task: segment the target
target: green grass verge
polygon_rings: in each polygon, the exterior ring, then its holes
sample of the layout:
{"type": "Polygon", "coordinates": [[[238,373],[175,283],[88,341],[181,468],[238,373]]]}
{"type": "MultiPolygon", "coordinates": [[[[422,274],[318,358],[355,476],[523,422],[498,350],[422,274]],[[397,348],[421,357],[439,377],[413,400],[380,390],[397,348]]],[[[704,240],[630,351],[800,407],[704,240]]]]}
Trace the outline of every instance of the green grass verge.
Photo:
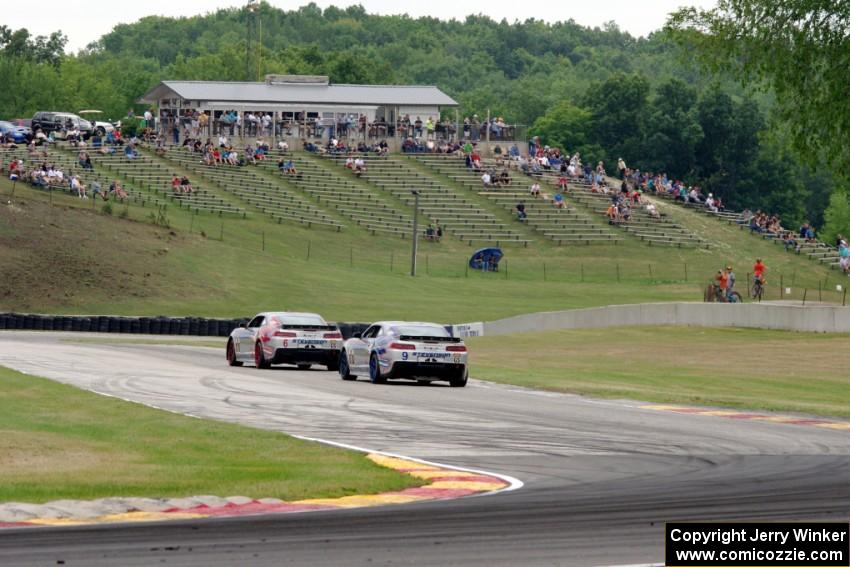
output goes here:
{"type": "Polygon", "coordinates": [[[59,499],[91,499],[110,496],[171,497],[207,494],[223,496],[275,497],[288,500],[390,491],[421,485],[421,481],[374,464],[362,454],[299,440],[280,433],[192,418],[102,396],[0,367],[0,501],[44,502],[59,499]]]}
{"type": "Polygon", "coordinates": [[[474,338],[469,339],[473,377],[516,385],[609,398],[624,398],[659,402],[798,412],[823,415],[850,416],[850,352],[847,348],[849,335],[822,334],[742,329],[712,329],[681,327],[628,327],[612,329],[570,330],[474,338]]]}

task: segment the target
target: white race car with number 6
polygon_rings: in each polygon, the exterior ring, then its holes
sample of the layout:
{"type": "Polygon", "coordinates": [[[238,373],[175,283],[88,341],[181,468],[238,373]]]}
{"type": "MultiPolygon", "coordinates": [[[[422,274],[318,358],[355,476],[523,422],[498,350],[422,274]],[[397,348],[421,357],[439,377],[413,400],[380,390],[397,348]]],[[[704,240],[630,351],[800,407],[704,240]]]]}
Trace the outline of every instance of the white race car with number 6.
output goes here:
{"type": "Polygon", "coordinates": [[[268,368],[273,364],[295,364],[300,369],[309,369],[312,364],[321,364],[336,372],[342,343],[342,336],[337,325],[330,325],[319,315],[312,313],[282,312],[267,312],[258,314],[247,324],[233,330],[227,342],[226,359],[231,366],[240,366],[245,362],[251,362],[259,369],[268,368]]]}
{"type": "Polygon", "coordinates": [[[345,380],[355,380],[358,375],[368,375],[373,383],[382,383],[389,379],[411,379],[423,382],[446,380],[454,387],[464,387],[468,380],[467,348],[460,338],[452,337],[444,327],[433,323],[388,321],[374,323],[361,334],[356,334],[345,342],[339,360],[339,375],[345,380]]]}

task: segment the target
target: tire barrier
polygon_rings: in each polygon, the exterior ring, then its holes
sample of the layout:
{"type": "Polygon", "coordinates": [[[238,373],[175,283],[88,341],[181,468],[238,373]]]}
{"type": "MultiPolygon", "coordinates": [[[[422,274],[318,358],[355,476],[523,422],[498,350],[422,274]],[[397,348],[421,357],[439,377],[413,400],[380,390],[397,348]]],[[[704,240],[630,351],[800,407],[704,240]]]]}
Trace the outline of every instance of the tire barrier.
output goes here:
{"type": "MultiPolygon", "coordinates": [[[[226,337],[236,328],[246,323],[251,319],[213,319],[193,317],[174,318],[161,316],[153,317],[74,316],[58,316],[35,314],[0,313],[0,330],[26,330],[113,333],[226,337]]],[[[356,333],[362,333],[370,325],[366,323],[358,323],[338,322],[339,327],[344,339],[350,338],[356,333]]]]}

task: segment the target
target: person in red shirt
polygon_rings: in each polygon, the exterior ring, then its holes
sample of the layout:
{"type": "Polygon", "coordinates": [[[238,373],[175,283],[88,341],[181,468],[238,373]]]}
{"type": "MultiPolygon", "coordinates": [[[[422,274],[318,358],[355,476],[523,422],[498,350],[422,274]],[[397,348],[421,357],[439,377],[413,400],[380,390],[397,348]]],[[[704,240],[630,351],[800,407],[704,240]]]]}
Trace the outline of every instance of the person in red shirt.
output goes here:
{"type": "Polygon", "coordinates": [[[766,269],[765,265],[761,259],[757,259],[753,267],[754,280],[761,283],[763,286],[764,282],[764,273],[766,269]]]}

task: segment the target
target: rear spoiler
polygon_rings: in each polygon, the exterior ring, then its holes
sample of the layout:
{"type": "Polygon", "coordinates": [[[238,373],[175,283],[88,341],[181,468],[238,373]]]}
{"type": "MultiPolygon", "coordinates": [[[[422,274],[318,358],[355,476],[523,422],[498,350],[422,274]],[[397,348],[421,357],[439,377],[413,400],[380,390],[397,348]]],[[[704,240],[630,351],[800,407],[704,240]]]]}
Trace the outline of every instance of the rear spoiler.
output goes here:
{"type": "Polygon", "coordinates": [[[337,331],[340,329],[335,325],[305,325],[285,324],[281,323],[280,329],[308,330],[337,331]]]}
{"type": "Polygon", "coordinates": [[[448,342],[455,343],[462,342],[462,338],[458,337],[445,337],[423,336],[400,335],[398,340],[407,341],[417,341],[422,342],[429,341],[448,342]]]}

